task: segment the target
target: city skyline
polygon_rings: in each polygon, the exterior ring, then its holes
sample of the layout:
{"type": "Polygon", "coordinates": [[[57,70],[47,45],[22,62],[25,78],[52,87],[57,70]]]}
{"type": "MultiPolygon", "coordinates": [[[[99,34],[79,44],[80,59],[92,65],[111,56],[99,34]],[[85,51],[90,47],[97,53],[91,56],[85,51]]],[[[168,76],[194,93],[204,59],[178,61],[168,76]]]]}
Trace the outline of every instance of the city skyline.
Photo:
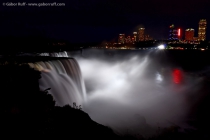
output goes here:
{"type": "MultiPolygon", "coordinates": [[[[176,28],[174,24],[171,24],[169,27],[169,37],[166,39],[163,40],[179,41],[177,40],[194,41],[204,41],[208,39],[206,39],[207,29],[207,20],[205,19],[200,19],[198,23],[198,26],[197,35],[195,35],[195,29],[191,28],[189,28],[181,30],[180,28],[176,28]]],[[[133,36],[129,35],[131,34],[126,35],[123,33],[124,34],[119,34],[118,40],[117,42],[122,44],[127,43],[132,43],[136,42],[141,41],[158,40],[156,39],[154,39],[144,32],[147,30],[144,28],[139,28],[138,30],[133,32],[133,36]]]]}
{"type": "MultiPolygon", "coordinates": [[[[184,31],[184,29],[191,28],[195,29],[195,35],[198,34],[198,21],[201,19],[205,19],[210,22],[210,9],[208,8],[210,5],[210,1],[206,0],[199,0],[191,1],[187,0],[183,1],[179,0],[172,2],[164,0],[152,0],[148,1],[142,0],[134,0],[130,1],[126,0],[122,1],[116,0],[74,0],[70,1],[64,0],[61,2],[66,4],[65,6],[55,7],[14,7],[3,6],[1,2],[0,7],[0,36],[17,36],[40,35],[51,38],[67,40],[71,42],[97,42],[117,40],[119,33],[130,34],[130,35],[139,28],[145,28],[147,33],[148,34],[155,39],[168,39],[168,26],[172,24],[184,31]]],[[[210,28],[207,28],[207,40],[210,40],[210,28]]],[[[26,0],[26,2],[34,2],[31,0],[26,0]]],[[[43,2],[54,2],[49,0],[43,2]]],[[[15,2],[19,2],[16,0],[12,1],[15,2]]]]}

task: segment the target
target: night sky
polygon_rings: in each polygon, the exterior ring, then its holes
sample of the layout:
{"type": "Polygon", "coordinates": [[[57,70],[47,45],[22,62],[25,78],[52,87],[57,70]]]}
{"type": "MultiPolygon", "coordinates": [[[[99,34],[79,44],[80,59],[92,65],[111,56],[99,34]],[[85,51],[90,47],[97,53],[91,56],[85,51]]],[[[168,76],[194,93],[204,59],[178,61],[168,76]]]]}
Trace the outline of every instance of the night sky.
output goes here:
{"type": "MultiPolygon", "coordinates": [[[[1,2],[0,11],[0,36],[22,36],[37,35],[49,38],[62,39],[72,42],[92,42],[111,41],[117,38],[119,33],[125,33],[126,35],[130,35],[140,27],[144,27],[146,34],[148,34],[155,39],[167,39],[168,35],[168,29],[171,24],[182,29],[191,28],[195,28],[195,36],[197,36],[198,26],[199,19],[207,19],[207,39],[210,40],[210,0],[178,0],[174,1],[164,0],[67,0],[62,1],[55,1],[58,3],[65,3],[65,6],[32,7],[28,6],[3,6],[3,2],[1,2]]],[[[43,1],[24,0],[24,2],[37,2],[35,3],[44,2],[56,2],[47,0],[43,1]]],[[[19,0],[14,0],[11,2],[22,2],[19,0]]]]}

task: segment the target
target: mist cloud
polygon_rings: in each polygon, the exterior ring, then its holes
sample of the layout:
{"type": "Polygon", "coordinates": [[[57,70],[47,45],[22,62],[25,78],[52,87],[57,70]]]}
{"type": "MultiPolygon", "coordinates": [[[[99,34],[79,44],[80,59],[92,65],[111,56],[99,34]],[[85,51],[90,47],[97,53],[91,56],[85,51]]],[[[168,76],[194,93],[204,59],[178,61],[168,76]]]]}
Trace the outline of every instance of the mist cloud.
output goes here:
{"type": "MultiPolygon", "coordinates": [[[[174,77],[173,72],[174,68],[169,66],[165,67],[156,61],[155,58],[148,55],[143,56],[139,55],[133,55],[126,57],[119,56],[111,58],[101,57],[77,58],[85,81],[87,92],[87,100],[83,105],[84,110],[88,113],[93,120],[116,129],[126,130],[130,130],[138,128],[138,132],[142,126],[146,132],[151,127],[157,128],[159,126],[167,126],[173,124],[179,124],[183,122],[187,119],[187,114],[193,103],[187,100],[188,96],[196,94],[200,87],[199,83],[203,80],[198,78],[192,77],[184,73],[181,69],[177,69],[182,75],[181,83],[174,83],[174,77]]],[[[152,134],[155,131],[151,131],[152,134]]]]}

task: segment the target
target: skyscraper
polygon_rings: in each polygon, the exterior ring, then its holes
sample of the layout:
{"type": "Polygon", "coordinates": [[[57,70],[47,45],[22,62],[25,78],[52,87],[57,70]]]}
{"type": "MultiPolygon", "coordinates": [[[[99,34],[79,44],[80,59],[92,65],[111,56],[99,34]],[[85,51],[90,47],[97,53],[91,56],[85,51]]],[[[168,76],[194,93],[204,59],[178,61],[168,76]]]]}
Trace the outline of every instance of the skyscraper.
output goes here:
{"type": "Polygon", "coordinates": [[[125,34],[119,34],[118,43],[124,44],[125,42],[125,34]]]}
{"type": "Polygon", "coordinates": [[[137,32],[133,32],[133,36],[135,43],[137,40],[137,32]]]}
{"type": "Polygon", "coordinates": [[[148,35],[145,35],[145,41],[153,40],[153,38],[148,35]]]}
{"type": "Polygon", "coordinates": [[[203,41],[206,40],[206,33],[207,23],[206,19],[201,19],[199,22],[198,35],[198,39],[199,41],[203,41]]]}
{"type": "Polygon", "coordinates": [[[169,34],[169,40],[174,41],[178,40],[178,32],[175,28],[173,23],[170,27],[169,34]]]}
{"type": "Polygon", "coordinates": [[[126,41],[126,43],[132,43],[132,38],[129,36],[127,36],[126,41]]]}
{"type": "Polygon", "coordinates": [[[188,29],[186,29],[185,32],[185,40],[188,41],[193,41],[194,39],[194,29],[190,28],[188,29]]]}
{"type": "Polygon", "coordinates": [[[138,35],[138,40],[140,41],[144,41],[145,40],[144,35],[145,28],[139,28],[138,35]]]}
{"type": "Polygon", "coordinates": [[[182,39],[181,30],[179,27],[177,30],[177,36],[179,40],[182,39]]]}

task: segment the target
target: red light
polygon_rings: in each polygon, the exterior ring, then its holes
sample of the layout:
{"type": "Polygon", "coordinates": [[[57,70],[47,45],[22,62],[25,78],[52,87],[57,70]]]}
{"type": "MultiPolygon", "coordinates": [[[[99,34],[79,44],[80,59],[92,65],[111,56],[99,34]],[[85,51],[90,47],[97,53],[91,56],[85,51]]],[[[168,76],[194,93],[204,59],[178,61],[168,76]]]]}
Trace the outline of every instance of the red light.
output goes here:
{"type": "Polygon", "coordinates": [[[178,28],[178,36],[180,36],[181,32],[180,28],[179,30],[178,28]]]}
{"type": "Polygon", "coordinates": [[[180,70],[179,69],[175,69],[174,71],[173,69],[173,79],[174,83],[179,84],[180,83],[182,79],[182,75],[180,70]]]}

